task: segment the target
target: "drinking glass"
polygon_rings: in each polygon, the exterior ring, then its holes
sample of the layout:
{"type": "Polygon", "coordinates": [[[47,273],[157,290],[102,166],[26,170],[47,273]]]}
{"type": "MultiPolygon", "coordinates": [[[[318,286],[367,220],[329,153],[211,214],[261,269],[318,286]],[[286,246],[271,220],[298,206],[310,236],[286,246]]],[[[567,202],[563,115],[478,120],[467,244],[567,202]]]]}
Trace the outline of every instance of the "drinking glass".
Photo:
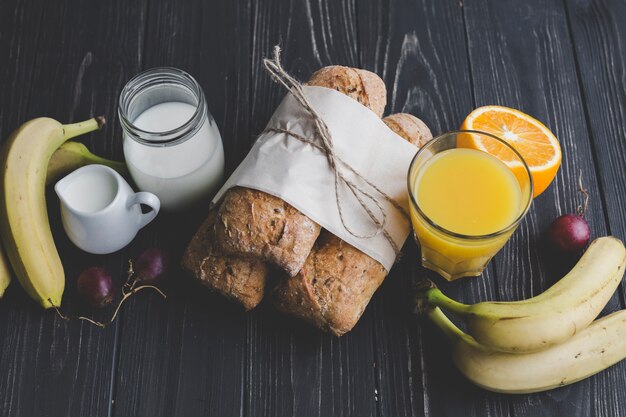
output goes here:
{"type": "Polygon", "coordinates": [[[431,140],[418,151],[410,165],[408,173],[408,191],[410,198],[410,209],[414,235],[420,247],[422,265],[436,272],[449,281],[465,276],[479,276],[493,256],[501,249],[515,230],[527,212],[532,201],[533,189],[532,178],[528,167],[522,156],[506,142],[488,133],[477,131],[456,131],[443,134],[431,140]],[[520,187],[521,195],[519,213],[515,220],[499,231],[483,235],[468,235],[449,230],[437,224],[422,211],[417,196],[416,183],[422,168],[436,155],[447,150],[468,147],[466,143],[480,143],[486,146],[472,147],[477,150],[488,153],[495,157],[505,155],[506,167],[512,171],[520,187]]]}

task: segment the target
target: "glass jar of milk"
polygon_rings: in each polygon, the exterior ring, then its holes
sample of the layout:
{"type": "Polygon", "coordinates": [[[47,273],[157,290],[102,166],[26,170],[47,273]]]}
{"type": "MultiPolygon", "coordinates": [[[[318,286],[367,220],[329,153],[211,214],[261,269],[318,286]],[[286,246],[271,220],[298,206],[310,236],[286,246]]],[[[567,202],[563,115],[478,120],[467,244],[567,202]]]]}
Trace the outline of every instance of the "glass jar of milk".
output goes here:
{"type": "Polygon", "coordinates": [[[162,209],[175,211],[202,203],[208,205],[210,197],[221,183],[224,169],[224,154],[221,136],[214,120],[208,110],[203,92],[196,80],[185,72],[174,68],[155,68],[139,74],[130,80],[120,94],[118,113],[124,133],[124,154],[130,174],[140,190],[152,192],[160,198],[162,209]]]}

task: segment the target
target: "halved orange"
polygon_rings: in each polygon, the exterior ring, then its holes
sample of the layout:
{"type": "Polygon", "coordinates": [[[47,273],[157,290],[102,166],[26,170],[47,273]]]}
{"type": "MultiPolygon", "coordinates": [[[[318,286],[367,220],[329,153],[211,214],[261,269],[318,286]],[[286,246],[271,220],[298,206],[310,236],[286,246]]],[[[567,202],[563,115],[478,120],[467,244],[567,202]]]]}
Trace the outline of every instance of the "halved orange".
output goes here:
{"type": "MultiPolygon", "coordinates": [[[[559,142],[552,132],[541,122],[518,110],[501,106],[490,105],[477,108],[468,115],[461,125],[461,130],[476,130],[489,133],[507,142],[521,154],[530,170],[534,185],[534,198],[542,193],[554,179],[560,166],[562,156],[559,142]]],[[[481,141],[480,137],[475,135],[463,135],[459,146],[475,148],[491,153],[512,167],[519,163],[510,149],[493,141],[481,141]]]]}

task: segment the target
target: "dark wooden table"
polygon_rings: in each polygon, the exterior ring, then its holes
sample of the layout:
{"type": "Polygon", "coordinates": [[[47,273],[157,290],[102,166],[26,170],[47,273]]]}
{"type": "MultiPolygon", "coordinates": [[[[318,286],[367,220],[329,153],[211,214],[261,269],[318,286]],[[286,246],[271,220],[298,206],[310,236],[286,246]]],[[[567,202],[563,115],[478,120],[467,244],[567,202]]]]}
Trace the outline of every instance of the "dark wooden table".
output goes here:
{"type": "MultiPolygon", "coordinates": [[[[122,158],[121,130],[115,115],[119,90],[132,75],[156,65],[183,68],[199,79],[224,138],[229,172],[233,170],[264,126],[284,92],[263,72],[260,63],[276,43],[283,45],[285,67],[302,80],[322,65],[341,64],[371,69],[383,77],[389,90],[387,113],[405,111],[422,117],[436,134],[457,128],[474,106],[500,104],[519,108],[545,122],[560,139],[564,152],[563,166],[551,187],[537,199],[524,222],[482,277],[443,286],[446,291],[467,302],[489,299],[513,300],[539,293],[566,272],[574,261],[550,256],[541,242],[547,224],[559,214],[574,211],[580,200],[575,184],[580,169],[591,196],[587,217],[595,236],[610,234],[626,239],[626,2],[615,0],[369,0],[230,0],[226,1],[124,0],[97,1],[3,0],[0,4],[0,137],[5,138],[21,123],[36,116],[50,116],[66,123],[105,113],[109,121],[104,129],[85,138],[89,148],[104,156],[122,158]]],[[[418,264],[415,244],[408,242],[401,263],[396,266],[353,331],[338,340],[278,314],[268,304],[246,314],[178,273],[167,288],[167,301],[148,291],[130,301],[115,324],[104,331],[82,322],[65,322],[31,302],[15,281],[0,302],[0,416],[391,416],[626,416],[626,362],[575,385],[540,394],[511,396],[492,394],[468,384],[451,364],[447,343],[433,327],[411,315],[412,281],[427,274],[418,264]]],[[[68,277],[64,307],[68,312],[95,314],[80,307],[73,292],[77,273],[88,265],[105,265],[121,283],[128,260],[150,245],[164,246],[179,254],[201,217],[201,212],[184,216],[161,215],[126,249],[110,256],[88,256],[72,246],[60,229],[57,197],[49,196],[51,221],[68,277]]],[[[622,286],[606,311],[624,308],[624,290],[622,286]]],[[[94,313],[103,320],[111,311],[94,313]]]]}

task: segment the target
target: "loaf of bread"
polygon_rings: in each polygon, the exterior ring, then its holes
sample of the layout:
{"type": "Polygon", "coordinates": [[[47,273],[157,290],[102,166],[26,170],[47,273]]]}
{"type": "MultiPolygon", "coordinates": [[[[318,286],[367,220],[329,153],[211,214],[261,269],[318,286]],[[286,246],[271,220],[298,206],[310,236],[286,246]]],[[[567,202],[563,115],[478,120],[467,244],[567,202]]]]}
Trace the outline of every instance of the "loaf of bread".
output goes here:
{"type": "Polygon", "coordinates": [[[216,240],[224,253],[261,259],[279,266],[290,276],[294,275],[301,269],[303,261],[307,256],[320,232],[320,226],[303,214],[281,199],[260,191],[241,187],[235,187],[226,193],[218,213],[218,220],[216,224],[216,240]]]}
{"type": "MultiPolygon", "coordinates": [[[[359,319],[374,293],[388,274],[381,264],[364,253],[324,229],[302,268],[296,276],[288,278],[278,283],[272,292],[272,301],[278,310],[302,319],[325,331],[340,336],[351,330],[359,319]]],[[[413,127],[424,123],[410,114],[395,114],[382,120],[399,135],[414,144],[429,140],[430,131],[422,135],[423,130],[418,130],[413,127]]]]}
{"type": "Polygon", "coordinates": [[[278,310],[300,318],[327,332],[340,336],[351,330],[360,317],[369,300],[385,278],[386,272],[382,265],[373,259],[324,229],[301,271],[294,277],[286,278],[275,287],[272,294],[272,300],[278,310]]]}
{"type": "MultiPolygon", "coordinates": [[[[235,187],[227,192],[222,201],[215,227],[217,243],[220,250],[229,255],[252,257],[272,263],[286,272],[288,276],[293,276],[301,270],[320,232],[320,226],[282,200],[264,192],[235,187]]],[[[386,102],[386,91],[383,81],[372,72],[346,67],[333,66],[320,69],[311,78],[307,84],[335,89],[357,100],[379,115],[383,112],[386,102]]]]}
{"type": "Polygon", "coordinates": [[[328,66],[322,68],[314,73],[306,84],[310,86],[318,86],[334,89],[356,100],[373,111],[378,117],[382,117],[386,103],[386,88],[384,83],[378,75],[366,70],[342,66],[328,66]]]}
{"type": "Polygon", "coordinates": [[[421,120],[411,114],[403,113],[398,113],[387,116],[383,120],[390,129],[403,138],[419,148],[434,137],[426,124],[421,120]]]}
{"type": "Polygon", "coordinates": [[[258,259],[224,255],[215,246],[214,226],[218,211],[214,209],[209,214],[192,239],[183,257],[181,265],[184,270],[196,278],[204,285],[230,299],[240,304],[247,310],[254,308],[260,303],[264,295],[268,267],[265,263],[258,259]]]}

